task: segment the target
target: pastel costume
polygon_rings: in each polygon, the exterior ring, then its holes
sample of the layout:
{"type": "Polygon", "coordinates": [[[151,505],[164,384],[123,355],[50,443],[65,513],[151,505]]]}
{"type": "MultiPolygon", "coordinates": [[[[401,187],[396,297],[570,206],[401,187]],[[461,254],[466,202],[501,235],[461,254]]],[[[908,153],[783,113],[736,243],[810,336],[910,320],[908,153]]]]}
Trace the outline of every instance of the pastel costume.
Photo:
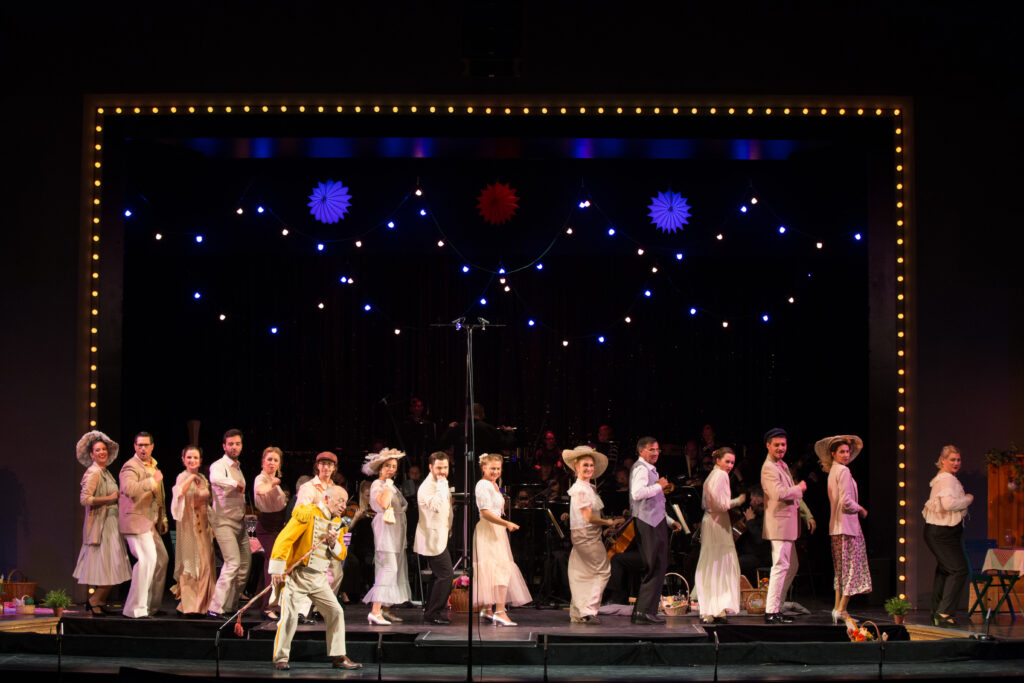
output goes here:
{"type": "Polygon", "coordinates": [[[124,542],[118,530],[118,507],[116,502],[97,504],[96,499],[118,492],[118,485],[107,469],[94,463],[87,468],[81,481],[80,503],[85,509],[82,545],[73,575],[79,584],[94,586],[111,586],[131,579],[131,570],[124,542]]]}
{"type": "Polygon", "coordinates": [[[740,504],[741,498],[732,498],[728,474],[716,466],[704,481],[702,503],[705,513],[702,519],[700,552],[695,575],[695,591],[699,599],[701,616],[715,616],[739,613],[739,586],[740,568],[733,538],[729,510],[740,504]]]}
{"type": "Polygon", "coordinates": [[[407,544],[407,514],[408,503],[391,479],[384,481],[377,479],[372,483],[370,491],[370,506],[377,514],[371,519],[376,549],[374,558],[375,572],[374,585],[363,598],[364,603],[378,602],[386,606],[404,603],[410,600],[411,595],[409,583],[406,552],[407,544]],[[385,509],[380,507],[377,499],[386,486],[391,489],[391,506],[394,512],[395,524],[385,523],[385,509]]]}
{"type": "MultiPolygon", "coordinates": [[[[504,599],[507,604],[514,606],[526,604],[532,599],[524,579],[512,555],[506,527],[486,520],[482,516],[476,525],[473,540],[474,585],[473,593],[476,606],[491,606],[502,598],[499,588],[508,587],[504,599]]],[[[503,515],[505,499],[492,482],[481,478],[475,488],[476,505],[480,511],[488,510],[498,517],[503,515]]]]}
{"type": "Polygon", "coordinates": [[[424,600],[424,620],[427,621],[442,616],[451,592],[453,572],[451,557],[448,551],[448,542],[454,514],[448,481],[444,479],[435,480],[434,476],[430,473],[419,486],[417,494],[418,519],[414,539],[414,551],[423,557],[430,569],[433,577],[429,592],[425,591],[424,600]]]}
{"type": "Polygon", "coordinates": [[[795,483],[787,464],[781,460],[777,462],[769,456],[765,459],[761,472],[761,484],[764,492],[765,510],[763,529],[763,537],[772,543],[772,565],[766,599],[766,614],[774,614],[780,611],[783,596],[787,593],[797,572],[799,565],[794,543],[799,535],[799,517],[806,515],[800,505],[804,491],[795,483]]]}
{"type": "Polygon", "coordinates": [[[603,525],[588,523],[583,517],[581,509],[590,507],[592,519],[600,519],[604,506],[602,500],[592,484],[578,480],[567,490],[570,497],[570,532],[573,545],[568,562],[568,576],[571,594],[569,614],[571,620],[578,620],[585,616],[596,616],[601,603],[602,595],[611,575],[611,565],[602,538],[603,525]]]}
{"type": "Polygon", "coordinates": [[[167,529],[167,521],[163,481],[156,481],[154,475],[157,470],[156,459],[150,458],[145,464],[136,455],[123,464],[119,476],[120,492],[118,513],[119,529],[132,553],[137,559],[132,571],[132,582],[123,607],[123,615],[130,618],[148,617],[158,611],[162,602],[169,559],[160,531],[167,529]]]}
{"type": "Polygon", "coordinates": [[[830,522],[830,532],[832,555],[835,575],[834,589],[847,596],[871,592],[872,586],[864,540],[859,518],[860,506],[858,500],[858,488],[848,466],[833,461],[828,476],[827,485],[831,511],[830,522]]]}
{"type": "Polygon", "coordinates": [[[925,543],[936,559],[936,567],[933,585],[931,611],[933,615],[941,614],[954,615],[957,604],[961,604],[963,590],[969,571],[963,547],[963,518],[971,501],[956,476],[948,472],[940,472],[930,481],[930,496],[922,510],[925,520],[924,537],[925,543]]]}
{"type": "Polygon", "coordinates": [[[274,663],[289,661],[290,646],[296,630],[298,616],[312,602],[325,621],[328,657],[346,656],[345,623],[343,611],[328,583],[326,571],[332,559],[343,560],[348,553],[341,539],[348,529],[321,504],[296,506],[289,521],[275,541],[269,562],[269,574],[274,575],[283,574],[286,569],[309,552],[315,542],[327,535],[338,537],[331,547],[322,543],[286,577],[278,601],[281,612],[274,641],[273,658],[274,663]]]}
{"type": "Polygon", "coordinates": [[[197,473],[199,480],[191,484],[186,492],[182,493],[185,481],[191,476],[186,470],[178,475],[172,491],[171,514],[176,523],[175,565],[173,576],[177,583],[170,590],[179,600],[177,610],[186,614],[205,614],[213,595],[216,581],[216,572],[212,530],[208,516],[208,504],[211,492],[206,477],[197,473]]]}
{"type": "MultiPolygon", "coordinates": [[[[259,542],[265,557],[263,564],[263,575],[259,590],[269,585],[269,554],[277,536],[285,525],[286,519],[285,515],[288,497],[279,484],[273,486],[267,493],[262,494],[255,492],[270,483],[271,478],[262,472],[254,480],[253,500],[258,511],[257,522],[253,535],[259,542]]],[[[269,606],[270,593],[266,593],[261,602],[262,609],[266,610],[269,606]]]]}
{"type": "Polygon", "coordinates": [[[243,522],[245,512],[244,477],[237,461],[225,455],[210,466],[211,502],[210,520],[214,535],[223,557],[223,563],[208,610],[218,614],[222,612],[232,613],[247,581],[251,562],[251,547],[243,522]],[[242,484],[242,491],[238,491],[238,484],[242,484]]]}

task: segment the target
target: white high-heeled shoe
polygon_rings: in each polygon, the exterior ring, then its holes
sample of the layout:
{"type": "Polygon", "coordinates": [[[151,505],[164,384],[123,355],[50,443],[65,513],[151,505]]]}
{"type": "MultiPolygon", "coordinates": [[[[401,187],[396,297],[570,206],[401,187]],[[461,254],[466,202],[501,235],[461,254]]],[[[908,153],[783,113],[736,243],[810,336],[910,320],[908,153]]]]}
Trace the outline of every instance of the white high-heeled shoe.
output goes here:
{"type": "Polygon", "coordinates": [[[495,625],[508,626],[515,626],[518,624],[509,619],[506,610],[498,611],[493,613],[492,621],[495,625]],[[506,615],[504,616],[498,616],[500,615],[506,615]]]}
{"type": "Polygon", "coordinates": [[[488,610],[484,609],[485,610],[481,610],[479,614],[480,618],[493,622],[494,618],[493,613],[488,613],[488,610]]]}
{"type": "Polygon", "coordinates": [[[369,624],[374,625],[387,626],[392,624],[388,621],[381,615],[376,615],[371,612],[367,613],[367,619],[369,624]]]}

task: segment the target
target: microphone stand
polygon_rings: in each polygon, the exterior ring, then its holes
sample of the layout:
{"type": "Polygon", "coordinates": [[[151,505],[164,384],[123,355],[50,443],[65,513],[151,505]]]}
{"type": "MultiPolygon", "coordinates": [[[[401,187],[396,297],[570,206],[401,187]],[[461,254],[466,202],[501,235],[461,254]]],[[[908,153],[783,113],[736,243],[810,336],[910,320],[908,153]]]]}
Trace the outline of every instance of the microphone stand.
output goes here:
{"type": "Polygon", "coordinates": [[[504,325],[493,325],[485,319],[478,317],[475,322],[467,322],[464,316],[458,318],[447,324],[433,324],[432,327],[453,327],[457,331],[466,331],[466,397],[464,426],[464,490],[466,498],[463,520],[463,558],[465,562],[465,570],[470,579],[468,594],[469,613],[467,639],[467,680],[472,680],[473,653],[472,649],[473,637],[473,571],[472,558],[469,548],[469,527],[475,506],[475,498],[470,491],[470,473],[473,468],[476,448],[475,439],[475,419],[473,413],[473,406],[475,402],[474,388],[473,351],[473,332],[478,329],[482,331],[489,327],[504,327],[504,325]]]}

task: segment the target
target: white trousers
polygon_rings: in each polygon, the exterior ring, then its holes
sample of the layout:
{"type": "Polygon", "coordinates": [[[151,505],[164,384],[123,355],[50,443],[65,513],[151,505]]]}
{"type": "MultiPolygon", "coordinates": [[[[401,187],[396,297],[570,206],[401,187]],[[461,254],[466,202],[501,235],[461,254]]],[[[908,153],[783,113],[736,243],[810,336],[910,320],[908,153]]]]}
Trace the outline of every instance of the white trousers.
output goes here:
{"type": "Polygon", "coordinates": [[[155,530],[144,534],[126,535],[124,537],[132,554],[137,560],[133,568],[130,589],[123,608],[124,617],[137,618],[150,616],[160,608],[162,601],[168,564],[168,554],[162,540],[155,530]]]}
{"type": "Polygon", "coordinates": [[[783,596],[787,594],[798,569],[798,561],[794,541],[771,540],[772,552],[772,565],[766,599],[766,613],[771,614],[779,612],[783,596]]]}
{"type": "Polygon", "coordinates": [[[217,613],[229,612],[228,616],[235,611],[237,601],[243,590],[248,577],[251,561],[251,550],[248,536],[243,526],[236,527],[229,524],[213,525],[214,535],[222,555],[223,563],[208,610],[217,613]]]}
{"type": "MultiPolygon", "coordinates": [[[[339,589],[343,578],[343,561],[329,558],[330,566],[330,571],[333,578],[329,585],[332,592],[337,595],[339,589]]],[[[308,597],[302,596],[296,600],[296,607],[299,614],[308,614],[310,606],[312,602],[308,597]]]]}
{"type": "Polygon", "coordinates": [[[273,662],[286,662],[289,658],[291,643],[297,627],[297,620],[302,603],[308,606],[311,600],[325,620],[328,656],[333,658],[346,655],[345,624],[343,611],[328,583],[324,572],[313,571],[304,566],[298,566],[286,578],[279,600],[281,611],[274,643],[273,662]]]}

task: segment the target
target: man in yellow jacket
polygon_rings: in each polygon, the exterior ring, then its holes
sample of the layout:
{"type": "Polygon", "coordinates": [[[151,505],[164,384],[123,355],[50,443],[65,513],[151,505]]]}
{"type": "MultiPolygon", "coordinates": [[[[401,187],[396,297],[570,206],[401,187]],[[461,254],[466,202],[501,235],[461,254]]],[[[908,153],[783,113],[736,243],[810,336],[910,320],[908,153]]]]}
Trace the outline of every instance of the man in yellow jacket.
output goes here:
{"type": "Polygon", "coordinates": [[[332,658],[334,668],[357,669],[363,666],[348,658],[346,652],[344,615],[342,609],[328,583],[326,572],[332,559],[343,560],[348,552],[341,540],[346,528],[342,526],[340,517],[348,502],[347,492],[339,486],[332,486],[323,493],[320,503],[297,506],[292,513],[292,517],[275,541],[268,569],[275,591],[280,591],[281,612],[274,644],[273,660],[276,670],[287,670],[291,642],[295,633],[300,606],[311,600],[325,619],[328,656],[332,658]],[[287,576],[284,570],[297,561],[301,561],[287,576]]]}

